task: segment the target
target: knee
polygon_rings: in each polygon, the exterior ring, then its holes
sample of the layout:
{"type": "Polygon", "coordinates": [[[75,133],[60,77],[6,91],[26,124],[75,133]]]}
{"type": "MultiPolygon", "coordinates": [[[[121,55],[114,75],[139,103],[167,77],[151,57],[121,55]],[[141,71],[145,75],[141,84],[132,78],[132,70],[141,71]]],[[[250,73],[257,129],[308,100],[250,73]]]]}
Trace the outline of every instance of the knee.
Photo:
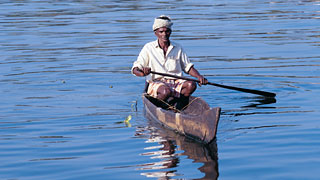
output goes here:
{"type": "Polygon", "coordinates": [[[198,85],[194,82],[192,81],[188,81],[184,83],[183,90],[181,92],[183,93],[180,93],[187,97],[188,96],[189,96],[196,90],[197,86],[198,85]]]}
{"type": "Polygon", "coordinates": [[[162,100],[166,100],[170,97],[171,93],[171,91],[169,87],[167,86],[162,86],[158,88],[157,93],[157,98],[162,100]]]}

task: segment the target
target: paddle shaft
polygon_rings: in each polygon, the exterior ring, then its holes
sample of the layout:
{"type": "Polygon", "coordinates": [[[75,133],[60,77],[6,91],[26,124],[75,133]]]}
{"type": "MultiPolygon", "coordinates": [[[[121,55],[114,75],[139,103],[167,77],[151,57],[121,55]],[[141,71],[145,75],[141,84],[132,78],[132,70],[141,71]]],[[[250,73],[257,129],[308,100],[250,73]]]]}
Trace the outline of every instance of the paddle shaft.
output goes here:
{"type": "MultiPolygon", "coordinates": [[[[269,97],[274,97],[277,95],[274,93],[268,92],[257,90],[242,88],[230,86],[220,84],[209,82],[207,83],[210,85],[211,85],[223,88],[234,90],[240,91],[242,92],[255,94],[264,96],[269,97]]],[[[153,74],[155,74],[170,77],[191,81],[197,82],[200,83],[200,81],[198,80],[186,77],[183,77],[169,74],[163,73],[152,71],[150,72],[153,74]]]]}

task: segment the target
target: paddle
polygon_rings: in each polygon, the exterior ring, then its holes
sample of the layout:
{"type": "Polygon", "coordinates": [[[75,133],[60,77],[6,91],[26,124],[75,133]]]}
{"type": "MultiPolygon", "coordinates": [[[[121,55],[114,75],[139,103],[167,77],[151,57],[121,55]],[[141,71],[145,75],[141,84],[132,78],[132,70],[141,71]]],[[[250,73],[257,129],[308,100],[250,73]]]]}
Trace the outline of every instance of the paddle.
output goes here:
{"type": "MultiPolygon", "coordinates": [[[[208,82],[209,85],[211,85],[223,88],[234,90],[240,91],[242,92],[255,94],[264,96],[269,97],[274,97],[277,95],[274,93],[268,92],[257,90],[242,88],[230,86],[208,82]]],[[[164,76],[171,77],[179,79],[183,79],[185,80],[192,81],[200,83],[200,81],[198,80],[186,77],[183,77],[169,74],[163,73],[152,71],[150,72],[153,74],[155,74],[164,76]]]]}

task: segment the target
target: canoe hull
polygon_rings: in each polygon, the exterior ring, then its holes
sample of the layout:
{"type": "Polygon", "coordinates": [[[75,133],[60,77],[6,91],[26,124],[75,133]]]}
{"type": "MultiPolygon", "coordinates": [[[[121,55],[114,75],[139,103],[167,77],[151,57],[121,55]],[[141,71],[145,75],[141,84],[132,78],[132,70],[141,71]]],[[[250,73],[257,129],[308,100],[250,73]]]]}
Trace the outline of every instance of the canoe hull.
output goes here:
{"type": "Polygon", "coordinates": [[[145,107],[145,114],[148,119],[155,120],[159,122],[163,125],[182,134],[205,143],[209,143],[215,139],[217,131],[217,128],[219,120],[221,108],[219,107],[214,108],[210,108],[206,102],[200,98],[190,97],[190,103],[192,100],[192,104],[184,111],[180,113],[176,113],[171,110],[165,110],[153,104],[145,94],[142,96],[145,107]]]}

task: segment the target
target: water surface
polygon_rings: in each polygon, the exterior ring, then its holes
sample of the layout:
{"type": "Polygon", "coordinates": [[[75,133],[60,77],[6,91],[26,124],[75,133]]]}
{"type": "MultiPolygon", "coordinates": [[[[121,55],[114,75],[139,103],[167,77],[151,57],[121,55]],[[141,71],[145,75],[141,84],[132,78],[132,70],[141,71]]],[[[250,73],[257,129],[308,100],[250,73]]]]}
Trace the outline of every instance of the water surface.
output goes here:
{"type": "Polygon", "coordinates": [[[65,1],[27,0],[14,1],[2,0],[0,4],[0,91],[1,95],[0,116],[0,179],[174,179],[317,179],[319,175],[320,153],[319,93],[320,63],[319,42],[320,32],[320,0],[263,1],[199,1],[187,0],[165,1],[105,1],[69,0],[65,1]],[[153,18],[162,14],[169,14],[174,22],[172,39],[182,45],[198,70],[213,82],[239,87],[270,91],[278,94],[275,100],[211,86],[203,86],[194,94],[203,98],[213,107],[220,106],[222,111],[216,142],[208,147],[176,134],[145,118],[141,98],[144,80],[130,75],[130,68],[144,44],[155,39],[152,29],[153,18]],[[133,117],[128,124],[124,122],[129,116],[133,117]]]}

